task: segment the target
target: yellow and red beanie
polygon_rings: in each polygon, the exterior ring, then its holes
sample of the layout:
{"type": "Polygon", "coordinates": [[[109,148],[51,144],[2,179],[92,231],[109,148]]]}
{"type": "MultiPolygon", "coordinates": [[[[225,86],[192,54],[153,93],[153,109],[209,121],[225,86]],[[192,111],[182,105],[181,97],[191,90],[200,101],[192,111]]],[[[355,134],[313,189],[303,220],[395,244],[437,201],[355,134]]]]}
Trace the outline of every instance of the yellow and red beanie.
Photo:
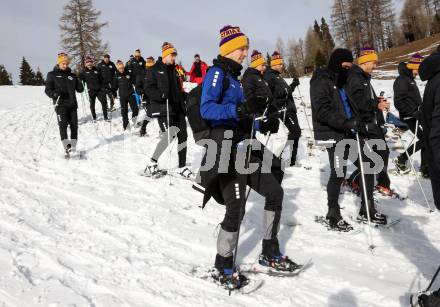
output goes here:
{"type": "Polygon", "coordinates": [[[281,54],[277,51],[274,51],[272,55],[271,56],[270,66],[282,65],[283,63],[283,58],[281,54]]]}
{"type": "Polygon", "coordinates": [[[369,62],[378,61],[378,55],[374,48],[370,47],[364,47],[361,51],[359,56],[357,60],[358,65],[360,65],[369,62]]]}
{"type": "Polygon", "coordinates": [[[58,53],[57,58],[57,65],[58,65],[64,61],[70,62],[68,61],[70,61],[68,55],[66,53],[62,52],[60,53],[58,53]]]}
{"type": "Polygon", "coordinates": [[[255,68],[259,66],[259,65],[263,65],[265,64],[265,60],[262,54],[262,53],[257,50],[253,50],[251,57],[251,60],[250,67],[255,68]]]}
{"type": "Polygon", "coordinates": [[[242,33],[239,27],[236,27],[229,25],[223,27],[220,31],[220,45],[219,43],[220,51],[220,56],[224,56],[238,49],[245,47],[249,48],[249,41],[247,37],[242,33]]]}
{"type": "Polygon", "coordinates": [[[411,70],[419,70],[419,68],[424,59],[424,57],[418,53],[417,53],[413,55],[407,65],[407,68],[411,70]]]}
{"type": "Polygon", "coordinates": [[[162,46],[162,58],[166,58],[165,57],[171,54],[176,54],[177,56],[177,51],[174,46],[170,43],[166,42],[164,42],[162,46]]]}
{"type": "Polygon", "coordinates": [[[148,68],[153,66],[154,64],[154,58],[151,56],[147,58],[146,61],[145,66],[148,68]]]}
{"type": "Polygon", "coordinates": [[[84,61],[85,64],[92,63],[93,65],[93,59],[91,57],[87,56],[84,61]]]}

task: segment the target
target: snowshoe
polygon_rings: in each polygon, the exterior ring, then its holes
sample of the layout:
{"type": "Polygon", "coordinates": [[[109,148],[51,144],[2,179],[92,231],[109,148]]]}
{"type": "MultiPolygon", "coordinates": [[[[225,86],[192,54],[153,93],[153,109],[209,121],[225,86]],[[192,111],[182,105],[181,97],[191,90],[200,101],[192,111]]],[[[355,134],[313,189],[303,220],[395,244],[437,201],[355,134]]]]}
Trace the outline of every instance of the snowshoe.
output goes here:
{"type": "Polygon", "coordinates": [[[71,144],[67,144],[65,151],[65,156],[64,154],[65,159],[70,159],[70,155],[72,151],[72,149],[71,144]]]}
{"type": "Polygon", "coordinates": [[[359,232],[359,230],[354,231],[354,230],[353,226],[344,220],[342,219],[338,220],[330,218],[330,219],[327,218],[323,216],[315,216],[315,222],[319,223],[323,225],[330,231],[345,232],[349,232],[355,234],[359,232]]]}
{"type": "Polygon", "coordinates": [[[212,278],[216,281],[227,290],[233,291],[241,288],[245,286],[249,283],[249,279],[244,275],[239,272],[232,269],[224,269],[221,271],[214,269],[211,274],[212,278]]]}
{"type": "Polygon", "coordinates": [[[258,261],[260,265],[267,267],[272,268],[276,271],[287,272],[293,272],[302,267],[289,259],[289,257],[281,254],[277,256],[269,256],[262,254],[261,254],[258,261]]]}
{"type": "Polygon", "coordinates": [[[140,137],[142,137],[146,135],[146,127],[144,127],[142,126],[139,132],[140,137]]]}
{"type": "MultiPolygon", "coordinates": [[[[370,222],[374,224],[381,225],[386,225],[387,223],[387,216],[376,211],[377,212],[371,212],[370,215],[370,222]]],[[[367,214],[360,213],[357,218],[357,222],[362,223],[367,223],[368,221],[367,214]]]]}
{"type": "Polygon", "coordinates": [[[153,178],[158,178],[162,177],[168,173],[166,172],[168,171],[159,169],[158,166],[157,162],[153,161],[152,160],[151,164],[147,165],[144,171],[143,176],[153,178]]]}
{"type": "Polygon", "coordinates": [[[419,292],[421,293],[411,295],[410,302],[412,307],[440,307],[440,288],[439,290],[432,292],[431,291],[425,292],[419,292]]]}
{"type": "Polygon", "coordinates": [[[401,197],[398,193],[391,189],[380,185],[376,185],[375,187],[375,191],[377,192],[381,195],[388,198],[403,200],[407,198],[405,197],[401,197]]]}
{"type": "Polygon", "coordinates": [[[193,172],[189,169],[189,168],[185,167],[180,170],[182,171],[177,170],[179,175],[183,177],[184,179],[188,179],[189,180],[193,178],[194,176],[193,172]]]}

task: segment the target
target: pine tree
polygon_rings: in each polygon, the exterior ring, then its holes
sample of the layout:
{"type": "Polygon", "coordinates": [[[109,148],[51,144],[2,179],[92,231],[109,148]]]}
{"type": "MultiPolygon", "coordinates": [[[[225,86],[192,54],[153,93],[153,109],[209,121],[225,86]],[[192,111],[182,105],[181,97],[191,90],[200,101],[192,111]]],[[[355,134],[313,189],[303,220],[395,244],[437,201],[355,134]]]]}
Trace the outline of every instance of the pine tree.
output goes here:
{"type": "Polygon", "coordinates": [[[108,50],[108,43],[103,44],[101,38],[101,29],[109,24],[107,22],[101,23],[97,21],[101,13],[94,8],[92,0],[70,0],[64,7],[64,11],[61,17],[59,26],[61,31],[61,42],[63,50],[71,57],[73,64],[77,66],[77,69],[84,66],[84,61],[87,55],[96,60],[100,59],[108,50]]]}
{"type": "Polygon", "coordinates": [[[322,68],[326,66],[327,62],[327,60],[325,56],[321,50],[319,48],[317,51],[314,60],[316,69],[317,68],[322,68]]]}
{"type": "Polygon", "coordinates": [[[426,13],[424,6],[423,0],[406,0],[402,9],[400,18],[404,35],[407,41],[409,42],[427,37],[429,34],[429,21],[430,17],[426,13]]]}
{"type": "Polygon", "coordinates": [[[323,49],[325,53],[327,60],[330,56],[335,46],[335,44],[333,38],[331,34],[330,29],[324,18],[322,18],[321,21],[321,28],[323,45],[323,49]]]}
{"type": "Polygon", "coordinates": [[[26,57],[23,57],[20,69],[20,74],[19,76],[21,85],[34,85],[35,78],[35,74],[29,64],[25,58],[26,57]]]}
{"type": "Polygon", "coordinates": [[[45,85],[45,81],[43,76],[39,68],[37,68],[37,71],[35,75],[34,85],[38,86],[42,86],[45,85]]]}
{"type": "Polygon", "coordinates": [[[12,85],[12,76],[7,72],[6,68],[2,65],[0,65],[0,85],[12,85]]]}
{"type": "Polygon", "coordinates": [[[267,52],[266,57],[266,64],[270,66],[271,56],[269,53],[270,52],[267,52]]]}

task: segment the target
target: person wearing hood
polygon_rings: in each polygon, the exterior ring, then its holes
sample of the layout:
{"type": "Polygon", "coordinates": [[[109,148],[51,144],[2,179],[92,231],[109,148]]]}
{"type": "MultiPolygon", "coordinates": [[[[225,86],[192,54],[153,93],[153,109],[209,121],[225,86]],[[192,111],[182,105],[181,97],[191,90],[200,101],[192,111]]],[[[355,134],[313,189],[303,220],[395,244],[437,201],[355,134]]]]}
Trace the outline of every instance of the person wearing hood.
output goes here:
{"type": "Polygon", "coordinates": [[[286,109],[285,116],[283,117],[284,123],[289,130],[288,139],[290,143],[290,149],[291,153],[290,166],[294,166],[296,162],[299,141],[301,134],[301,127],[300,127],[297,115],[297,111],[292,94],[295,89],[299,84],[299,80],[295,77],[289,86],[281,75],[284,69],[284,63],[282,55],[278,51],[274,51],[271,57],[270,66],[265,72],[263,76],[264,80],[269,84],[273,97],[272,105],[278,110],[286,109]]]}
{"type": "Polygon", "coordinates": [[[440,45],[436,51],[425,59],[420,66],[419,74],[422,81],[428,81],[426,85],[423,97],[423,101],[421,109],[420,118],[423,130],[424,139],[426,154],[426,159],[429,171],[433,193],[434,201],[436,208],[440,211],[440,45]]]}
{"type": "Polygon", "coordinates": [[[346,147],[341,150],[337,150],[338,142],[346,140],[354,140],[353,128],[361,131],[365,130],[365,124],[353,116],[349,101],[345,92],[344,87],[347,81],[348,70],[353,66],[353,56],[351,51],[346,49],[335,49],[331,55],[326,69],[316,69],[310,82],[310,94],[311,100],[313,125],[315,140],[319,143],[326,145],[329,158],[330,168],[330,176],[327,185],[327,200],[328,210],[325,220],[326,224],[329,229],[346,232],[354,228],[342,218],[338,199],[339,197],[341,185],[345,177],[347,169],[342,162],[348,160],[348,151],[350,148],[346,147]],[[343,153],[342,157],[337,153],[343,153]]]}
{"type": "Polygon", "coordinates": [[[184,177],[189,178],[192,176],[192,172],[186,166],[186,156],[187,150],[186,146],[187,136],[187,128],[184,105],[185,93],[183,87],[183,75],[178,72],[176,65],[177,49],[169,42],[162,43],[162,55],[151,68],[147,70],[146,78],[144,81],[144,91],[151,102],[147,115],[152,118],[157,118],[162,130],[166,131],[157,145],[146,168],[147,175],[153,177],[160,175],[164,171],[159,168],[158,161],[160,157],[168,147],[168,141],[173,142],[171,141],[177,136],[178,146],[178,164],[179,170],[175,171],[184,177]],[[171,140],[168,140],[168,128],[171,140]]]}
{"type": "Polygon", "coordinates": [[[426,162],[423,132],[421,129],[416,129],[416,125],[420,124],[420,109],[422,102],[422,98],[415,79],[417,77],[420,65],[423,61],[423,56],[417,53],[413,55],[408,63],[403,62],[399,64],[398,69],[399,75],[393,84],[394,96],[394,103],[396,108],[399,112],[400,119],[407,124],[412,133],[415,134],[417,130],[417,142],[409,147],[407,150],[408,155],[403,152],[396,160],[396,166],[399,171],[406,174],[410,170],[406,165],[409,156],[413,155],[415,146],[415,151],[421,150],[421,162],[420,171],[424,177],[429,177],[429,171],[426,162]]]}
{"type": "MultiPolygon", "coordinates": [[[[382,142],[386,150],[381,150],[375,145],[371,146],[371,150],[382,158],[383,167],[380,172],[373,173],[372,171],[361,174],[359,179],[365,178],[366,191],[361,193],[362,203],[357,220],[365,223],[368,219],[367,205],[371,222],[377,224],[387,224],[387,217],[376,210],[373,194],[375,183],[375,173],[379,177],[388,177],[385,170],[388,164],[388,149],[385,141],[383,127],[385,120],[382,112],[389,109],[389,103],[382,97],[377,97],[371,83],[371,74],[377,66],[378,60],[377,52],[372,48],[368,46],[362,49],[357,60],[357,66],[355,63],[349,70],[346,83],[344,89],[348,99],[353,117],[360,122],[365,123],[365,129],[357,129],[360,143],[362,149],[366,147],[365,144],[370,140],[382,142]],[[365,200],[365,193],[367,197],[365,200]]],[[[362,150],[362,158],[364,163],[368,163],[371,167],[375,166],[374,161],[362,150]]],[[[379,183],[381,178],[378,178],[379,183]]]]}
{"type": "Polygon", "coordinates": [[[76,147],[78,138],[78,121],[77,110],[78,106],[76,98],[76,92],[82,93],[84,89],[82,84],[71,70],[69,66],[70,61],[68,56],[63,53],[58,56],[57,65],[53,70],[47,74],[45,89],[46,95],[53,99],[53,103],[56,111],[61,139],[66,155],[68,155],[72,152],[76,151],[76,147]],[[67,133],[67,132],[68,125],[70,128],[70,140],[67,133]]]}

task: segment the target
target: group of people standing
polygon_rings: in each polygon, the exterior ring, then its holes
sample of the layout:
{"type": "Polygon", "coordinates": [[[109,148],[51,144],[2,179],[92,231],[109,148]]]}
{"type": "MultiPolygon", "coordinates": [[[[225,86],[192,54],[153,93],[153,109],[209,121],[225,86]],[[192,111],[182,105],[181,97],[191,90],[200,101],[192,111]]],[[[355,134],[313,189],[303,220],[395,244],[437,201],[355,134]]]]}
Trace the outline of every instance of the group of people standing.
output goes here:
{"type": "MultiPolygon", "coordinates": [[[[132,125],[136,123],[140,107],[149,115],[141,124],[140,136],[144,135],[146,126],[151,118],[156,118],[165,136],[158,142],[145,171],[152,177],[161,172],[157,162],[170,144],[170,139],[177,138],[179,167],[185,177],[192,175],[186,168],[187,117],[186,106],[188,95],[182,87],[186,75],[201,88],[199,117],[209,127],[206,138],[216,146],[211,151],[206,144],[202,166],[212,161],[210,169],[200,168],[195,188],[204,193],[203,206],[213,197],[218,203],[225,205],[226,211],[218,236],[214,278],[229,288],[239,288],[246,283],[247,277],[235,270],[235,257],[241,221],[244,217],[248,186],[264,197],[264,229],[259,264],[280,271],[295,271],[299,266],[280,251],[278,237],[284,192],[282,186],[284,167],[281,157],[269,152],[262,143],[254,146],[256,131],[269,136],[277,133],[282,123],[287,129],[291,156],[288,163],[291,167],[297,164],[296,158],[301,131],[292,94],[300,82],[296,77],[289,85],[281,75],[284,70],[283,56],[278,52],[274,51],[268,64],[259,50],[252,51],[250,64],[240,79],[244,60],[248,57],[249,39],[238,27],[226,26],[220,30],[219,54],[210,68],[196,53],[194,62],[188,75],[176,62],[177,50],[170,42],[163,43],[161,56],[156,61],[151,57],[144,60],[138,49],[126,65],[120,60],[114,65],[107,54],[95,68],[91,59],[86,59],[85,68],[77,78],[68,67],[69,59],[64,53],[58,57],[58,65],[47,75],[46,94],[53,99],[58,114],[61,137],[66,150],[72,150],[76,145],[77,135],[76,92],[82,92],[87,84],[92,116],[96,120],[94,106],[96,98],[101,102],[104,118],[108,120],[107,97],[114,108],[114,98],[119,96],[124,130],[129,126],[128,105],[132,111],[132,125]],[[236,164],[244,152],[246,170],[250,164],[256,165],[250,173],[239,171],[236,164]],[[71,126],[71,139],[67,139],[67,125],[71,126]],[[251,147],[245,144],[250,139],[251,147]]],[[[349,231],[354,228],[342,217],[338,199],[347,171],[347,160],[351,160],[360,170],[354,178],[361,189],[361,205],[357,219],[364,223],[387,224],[387,217],[376,209],[373,194],[375,188],[386,193],[391,191],[387,168],[390,153],[385,141],[386,128],[384,115],[390,108],[390,103],[381,95],[377,95],[371,83],[371,75],[378,62],[378,55],[373,48],[365,47],[354,61],[352,50],[334,49],[326,68],[314,70],[310,85],[310,91],[314,136],[317,143],[326,146],[331,170],[327,186],[328,210],[325,219],[330,230],[349,231]],[[370,171],[362,169],[364,165],[374,166],[376,162],[366,151],[375,152],[383,164],[379,170],[370,171]],[[350,150],[358,150],[356,156],[350,155],[350,150]]],[[[440,74],[440,50],[424,60],[418,53],[399,66],[399,76],[394,85],[395,105],[402,119],[419,139],[415,148],[422,151],[422,173],[431,178],[436,207],[440,210],[440,121],[440,105],[436,99],[440,74]],[[428,80],[423,102],[414,79],[419,71],[422,80],[428,80]]],[[[395,161],[399,170],[405,172],[409,155],[401,156],[395,161]]]]}

